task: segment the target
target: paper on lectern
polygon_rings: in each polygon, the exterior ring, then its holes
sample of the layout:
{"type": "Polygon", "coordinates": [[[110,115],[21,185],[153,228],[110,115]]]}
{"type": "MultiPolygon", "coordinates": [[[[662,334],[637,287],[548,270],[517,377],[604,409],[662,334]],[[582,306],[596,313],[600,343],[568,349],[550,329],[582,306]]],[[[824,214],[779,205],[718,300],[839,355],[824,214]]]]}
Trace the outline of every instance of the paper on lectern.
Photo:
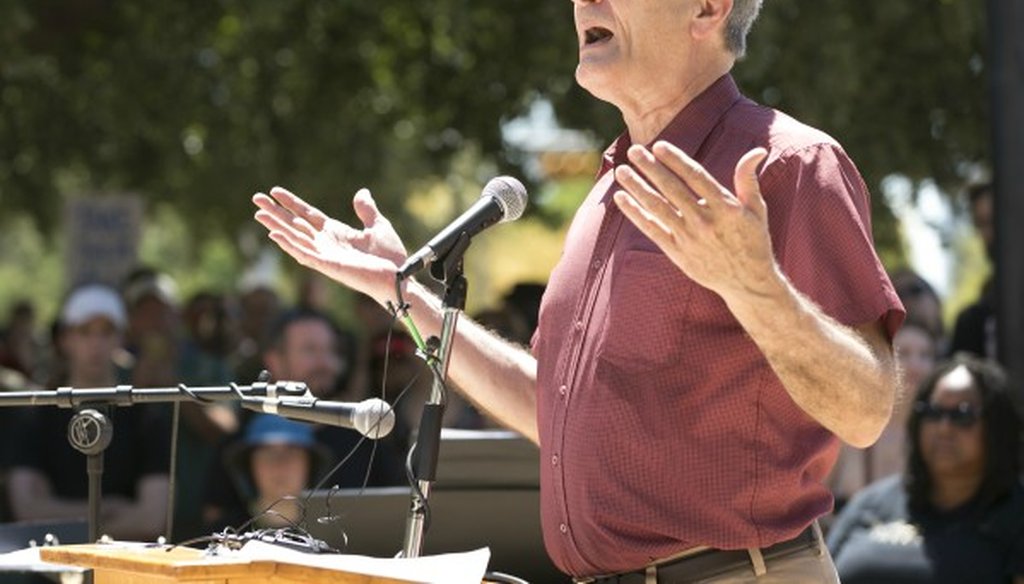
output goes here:
{"type": "Polygon", "coordinates": [[[435,584],[480,584],[486,571],[490,556],[490,548],[483,548],[468,552],[444,554],[414,558],[380,558],[343,554],[311,554],[257,541],[249,541],[239,550],[223,554],[222,557],[279,561],[294,564],[404,580],[411,582],[435,584]]]}

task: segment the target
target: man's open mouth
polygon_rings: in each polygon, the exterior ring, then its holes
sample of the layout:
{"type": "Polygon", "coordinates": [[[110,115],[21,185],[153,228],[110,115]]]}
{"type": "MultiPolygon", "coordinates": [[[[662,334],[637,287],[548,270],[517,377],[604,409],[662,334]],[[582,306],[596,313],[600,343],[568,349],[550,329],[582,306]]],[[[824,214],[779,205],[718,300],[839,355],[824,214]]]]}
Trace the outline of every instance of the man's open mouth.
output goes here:
{"type": "Polygon", "coordinates": [[[595,27],[585,30],[585,45],[589,46],[601,43],[607,41],[613,37],[613,33],[608,29],[601,27],[595,27]]]}

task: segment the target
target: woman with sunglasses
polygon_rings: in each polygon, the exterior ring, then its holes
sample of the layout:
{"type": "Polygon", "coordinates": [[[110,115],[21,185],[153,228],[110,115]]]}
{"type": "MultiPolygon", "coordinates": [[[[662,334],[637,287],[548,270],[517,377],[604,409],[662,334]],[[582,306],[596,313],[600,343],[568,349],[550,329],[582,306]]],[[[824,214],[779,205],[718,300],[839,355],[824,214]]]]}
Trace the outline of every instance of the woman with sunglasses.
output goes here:
{"type": "Polygon", "coordinates": [[[1024,584],[1024,490],[1020,478],[1021,418],[1005,374],[993,363],[960,354],[925,378],[915,396],[908,422],[909,452],[905,473],[876,482],[854,497],[837,519],[829,536],[829,546],[843,584],[966,583],[1024,584]]]}

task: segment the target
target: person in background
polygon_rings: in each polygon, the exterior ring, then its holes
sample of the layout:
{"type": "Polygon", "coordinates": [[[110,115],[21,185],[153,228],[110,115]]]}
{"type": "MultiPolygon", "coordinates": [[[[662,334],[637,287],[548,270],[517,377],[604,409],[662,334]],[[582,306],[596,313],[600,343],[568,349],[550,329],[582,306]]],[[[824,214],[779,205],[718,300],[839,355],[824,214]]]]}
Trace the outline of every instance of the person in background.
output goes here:
{"type": "MultiPolygon", "coordinates": [[[[156,410],[143,405],[107,409],[114,428],[113,440],[105,453],[102,511],[103,531],[119,539],[152,540],[164,532],[168,488],[169,430],[156,410]]],[[[8,487],[11,510],[16,520],[84,519],[87,515],[87,480],[85,456],[72,448],[67,439],[67,425],[74,412],[54,407],[45,406],[28,409],[19,421],[19,448],[14,449],[8,487]]],[[[130,380],[130,372],[118,369],[112,358],[121,345],[128,318],[120,297],[113,289],[99,285],[87,285],[72,291],[60,312],[59,352],[66,358],[66,375],[58,384],[76,389],[113,387],[130,380]]]]}
{"type": "Polygon", "coordinates": [[[227,506],[206,505],[203,510],[204,519],[211,530],[218,530],[227,525],[238,526],[253,518],[250,529],[265,527],[282,527],[295,524],[301,517],[301,507],[293,498],[312,487],[315,480],[327,470],[332,459],[329,449],[315,440],[312,428],[308,425],[267,414],[258,414],[249,420],[241,437],[224,451],[224,463],[235,496],[227,506]]]}
{"type": "Polygon", "coordinates": [[[908,318],[893,339],[894,351],[902,373],[900,392],[895,403],[892,417],[876,443],[866,449],[858,449],[844,444],[830,479],[830,485],[836,498],[835,511],[839,512],[849,499],[859,490],[881,478],[901,472],[906,456],[907,435],[905,430],[911,407],[911,398],[921,383],[933,369],[937,360],[937,341],[929,327],[917,320],[908,318]]]}
{"type": "MultiPolygon", "coordinates": [[[[182,423],[178,444],[176,500],[173,537],[178,540],[201,535],[204,525],[201,510],[209,477],[208,473],[223,443],[238,432],[240,422],[237,404],[229,402],[202,404],[185,402],[180,405],[182,423]]],[[[183,383],[192,386],[224,386],[236,380],[229,365],[228,356],[233,349],[234,331],[233,321],[224,297],[212,291],[200,291],[187,301],[182,312],[182,334],[177,343],[177,360],[174,384],[183,383]]]]}
{"type": "MultiPolygon", "coordinates": [[[[973,303],[962,310],[956,317],[950,351],[957,352],[967,352],[990,359],[998,359],[997,333],[998,323],[996,316],[995,289],[994,277],[990,277],[984,285],[979,298],[973,303]]],[[[985,183],[971,187],[968,192],[971,215],[975,229],[981,239],[992,266],[996,267],[997,256],[995,247],[994,194],[992,184],[985,183]]]]}
{"type": "MultiPolygon", "coordinates": [[[[356,402],[373,396],[368,388],[348,388],[349,393],[339,393],[337,380],[345,373],[338,344],[341,335],[335,322],[324,313],[308,309],[294,309],[283,314],[271,329],[270,345],[264,354],[264,363],[272,379],[304,382],[315,397],[330,400],[356,402]]],[[[370,486],[405,485],[403,446],[407,440],[400,425],[388,436],[378,441],[365,439],[355,430],[333,426],[314,425],[314,433],[318,442],[327,445],[336,459],[342,460],[355,448],[357,452],[347,463],[340,476],[334,477],[331,484],[338,484],[343,487],[358,487],[367,479],[370,486]]]]}
{"type": "Polygon", "coordinates": [[[185,332],[181,350],[180,367],[184,377],[191,379],[208,380],[207,383],[219,383],[225,380],[233,380],[233,374],[228,360],[235,348],[237,341],[237,323],[225,297],[220,293],[210,290],[202,290],[191,296],[186,303],[182,312],[182,320],[185,332]]]}
{"type": "Polygon", "coordinates": [[[875,483],[857,495],[838,516],[827,541],[844,584],[1024,584],[1024,489],[1021,482],[1021,414],[1004,372],[992,362],[960,354],[938,368],[923,381],[914,398],[907,428],[910,446],[904,473],[875,483]]]}
{"type": "Polygon", "coordinates": [[[908,269],[903,269],[892,274],[892,282],[898,296],[906,309],[907,317],[916,321],[926,328],[936,341],[937,354],[946,355],[948,344],[945,327],[943,320],[943,308],[942,301],[935,289],[930,283],[917,273],[908,269]]]}
{"type": "MultiPolygon", "coordinates": [[[[35,336],[35,311],[32,305],[26,301],[20,301],[13,305],[9,312],[6,328],[0,332],[0,390],[5,391],[33,390],[46,381],[46,360],[44,356],[44,346],[35,336]]],[[[0,410],[0,420],[10,418],[10,412],[0,410]]]]}
{"type": "Polygon", "coordinates": [[[232,367],[240,383],[253,383],[263,369],[263,353],[271,342],[272,327],[284,310],[280,297],[270,284],[257,278],[251,278],[241,283],[238,297],[240,336],[232,362],[232,367]]]}
{"type": "Polygon", "coordinates": [[[538,324],[539,311],[546,285],[540,283],[522,282],[515,285],[503,298],[503,306],[525,322],[527,332],[525,336],[520,338],[509,338],[509,340],[520,342],[524,345],[528,345],[538,324]]]}
{"type": "MultiPolygon", "coordinates": [[[[364,389],[357,394],[339,394],[337,380],[343,373],[338,347],[338,328],[326,314],[307,309],[293,309],[285,312],[271,328],[269,346],[264,355],[264,364],[273,381],[303,381],[316,398],[343,401],[358,401],[368,397],[364,389]]],[[[355,430],[333,426],[311,425],[316,442],[326,446],[335,460],[349,459],[325,485],[346,488],[359,488],[365,483],[369,486],[397,486],[406,484],[404,468],[404,446],[406,438],[398,426],[389,436],[377,441],[365,439],[355,430]]],[[[239,490],[231,488],[225,477],[226,468],[219,457],[211,470],[203,506],[206,525],[216,522],[217,515],[206,510],[245,508],[246,502],[239,500],[239,490]]]]}
{"type": "Polygon", "coordinates": [[[37,337],[35,329],[36,315],[33,305],[26,299],[13,304],[10,310],[5,329],[0,336],[0,367],[19,373],[27,383],[45,383],[45,365],[43,357],[43,345],[37,337]]]}
{"type": "Polygon", "coordinates": [[[141,266],[132,271],[126,278],[121,289],[128,315],[128,324],[124,339],[124,346],[134,358],[132,366],[132,383],[137,387],[165,387],[180,384],[178,367],[182,329],[177,296],[177,286],[170,277],[146,266],[141,266]]]}

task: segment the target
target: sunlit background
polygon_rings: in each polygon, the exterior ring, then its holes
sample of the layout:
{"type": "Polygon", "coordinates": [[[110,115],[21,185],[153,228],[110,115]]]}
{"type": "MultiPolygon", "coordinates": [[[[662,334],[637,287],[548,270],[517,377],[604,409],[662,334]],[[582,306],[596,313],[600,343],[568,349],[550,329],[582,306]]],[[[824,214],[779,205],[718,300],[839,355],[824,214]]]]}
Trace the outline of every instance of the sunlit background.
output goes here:
{"type": "MultiPolygon", "coordinates": [[[[74,280],[99,273],[92,262],[109,263],[102,277],[116,280],[119,269],[136,260],[165,271],[176,280],[182,299],[203,289],[229,293],[257,285],[269,285],[293,299],[302,271],[275,251],[251,219],[250,194],[281,183],[350,222],[349,199],[358,188],[368,186],[412,249],[471,204],[489,177],[513,173],[529,184],[532,205],[525,218],[477,238],[467,258],[471,312],[491,307],[517,282],[543,282],[558,257],[566,224],[593,178],[600,152],[621,128],[616,111],[584,94],[574,83],[575,42],[569,1],[468,2],[464,0],[352,2],[347,0],[122,2],[36,0],[5,2],[0,15],[0,316],[17,300],[31,299],[45,324],[74,280]]],[[[857,162],[873,192],[875,241],[888,268],[912,267],[943,295],[947,326],[960,308],[974,300],[991,270],[967,213],[964,188],[989,175],[989,120],[983,3],[955,0],[886,2],[771,0],[751,36],[749,57],[737,67],[736,76],[746,94],[834,134],[857,162]]],[[[341,319],[350,319],[350,297],[332,288],[330,302],[341,319]]]]}

